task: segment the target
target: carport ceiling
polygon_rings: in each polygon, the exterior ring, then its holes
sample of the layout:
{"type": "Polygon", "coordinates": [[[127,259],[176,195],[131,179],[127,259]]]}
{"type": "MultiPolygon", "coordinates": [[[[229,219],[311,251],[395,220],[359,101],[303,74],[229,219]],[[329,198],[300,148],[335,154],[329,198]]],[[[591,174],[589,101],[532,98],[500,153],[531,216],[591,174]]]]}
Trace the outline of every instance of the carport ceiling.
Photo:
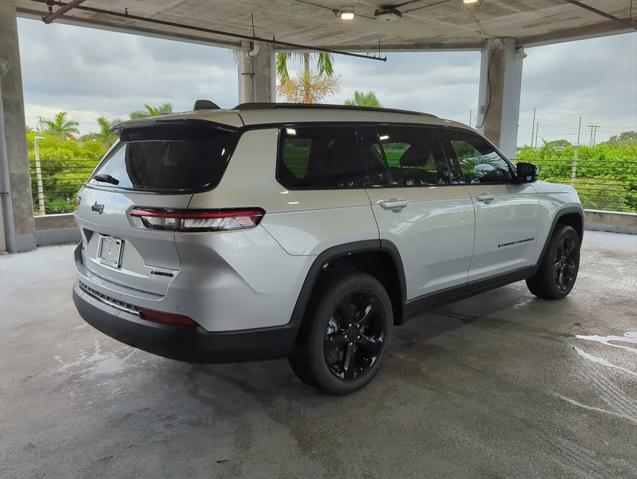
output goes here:
{"type": "MultiPolygon", "coordinates": [[[[215,30],[249,36],[253,36],[252,17],[255,36],[314,47],[324,47],[342,50],[377,51],[379,47],[383,50],[471,49],[480,47],[486,37],[513,37],[522,45],[532,45],[633,30],[630,0],[584,0],[577,2],[562,0],[483,0],[479,6],[466,7],[461,0],[398,0],[394,2],[366,0],[351,1],[311,0],[87,0],[54,21],[85,24],[112,29],[235,46],[240,44],[240,39],[207,31],[215,30]],[[333,12],[352,8],[356,14],[354,21],[344,22],[333,12]],[[381,20],[375,12],[392,5],[397,11],[389,15],[390,21],[381,20]],[[201,30],[180,27],[174,24],[197,27],[201,30]],[[139,17],[171,24],[148,22],[139,17]],[[613,17],[602,16],[601,11],[613,17]],[[596,12],[583,7],[592,7],[596,12]]],[[[16,0],[18,11],[22,16],[43,16],[48,14],[46,0],[16,0]]],[[[52,11],[56,10],[67,2],[53,2],[52,11]]]]}

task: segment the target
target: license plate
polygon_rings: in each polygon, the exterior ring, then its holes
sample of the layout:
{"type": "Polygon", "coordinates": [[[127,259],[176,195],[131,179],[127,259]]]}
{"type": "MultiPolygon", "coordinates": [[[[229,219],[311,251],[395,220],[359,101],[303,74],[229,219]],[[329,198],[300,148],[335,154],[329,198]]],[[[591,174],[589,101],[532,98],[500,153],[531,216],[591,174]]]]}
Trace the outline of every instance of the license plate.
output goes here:
{"type": "Polygon", "coordinates": [[[122,240],[111,236],[100,236],[97,257],[99,261],[103,264],[116,268],[120,268],[121,257],[123,242],[122,240]]]}

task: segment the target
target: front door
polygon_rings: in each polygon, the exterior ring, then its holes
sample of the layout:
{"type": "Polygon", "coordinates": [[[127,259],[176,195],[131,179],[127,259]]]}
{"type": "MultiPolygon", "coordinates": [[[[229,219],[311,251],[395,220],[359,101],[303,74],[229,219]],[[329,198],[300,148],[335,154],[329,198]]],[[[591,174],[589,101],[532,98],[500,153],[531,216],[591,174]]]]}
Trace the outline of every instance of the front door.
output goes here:
{"type": "Polygon", "coordinates": [[[434,127],[408,126],[380,126],[359,128],[359,137],[362,141],[368,167],[370,184],[367,190],[379,229],[381,240],[391,241],[398,249],[402,258],[405,275],[407,301],[447,288],[464,285],[467,281],[474,241],[474,209],[471,197],[463,187],[450,184],[450,168],[446,163],[440,141],[434,127]]]}
{"type": "Polygon", "coordinates": [[[459,171],[460,180],[471,197],[475,208],[475,245],[469,273],[469,282],[509,272],[532,265],[533,256],[536,249],[539,218],[539,204],[536,191],[531,183],[515,184],[512,166],[493,146],[477,135],[467,131],[445,128],[443,136],[449,158],[459,171]]]}

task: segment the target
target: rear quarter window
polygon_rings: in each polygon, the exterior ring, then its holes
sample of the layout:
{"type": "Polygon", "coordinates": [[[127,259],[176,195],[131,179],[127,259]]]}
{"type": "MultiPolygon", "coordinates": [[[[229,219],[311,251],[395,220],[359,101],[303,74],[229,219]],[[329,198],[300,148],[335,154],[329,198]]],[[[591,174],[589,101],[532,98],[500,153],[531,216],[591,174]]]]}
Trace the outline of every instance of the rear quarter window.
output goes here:
{"type": "Polygon", "coordinates": [[[203,121],[183,121],[172,123],[125,129],[121,134],[119,143],[101,163],[90,180],[88,184],[134,190],[141,190],[163,192],[179,192],[214,188],[220,182],[238,138],[238,132],[234,130],[203,121]]]}

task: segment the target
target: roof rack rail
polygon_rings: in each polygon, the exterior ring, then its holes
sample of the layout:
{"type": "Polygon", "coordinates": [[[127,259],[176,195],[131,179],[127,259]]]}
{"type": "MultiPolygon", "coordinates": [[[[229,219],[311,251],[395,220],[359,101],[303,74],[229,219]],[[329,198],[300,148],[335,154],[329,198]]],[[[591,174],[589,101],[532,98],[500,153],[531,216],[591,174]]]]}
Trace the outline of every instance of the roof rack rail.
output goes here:
{"type": "Polygon", "coordinates": [[[314,109],[337,110],[364,111],[370,111],[390,113],[397,113],[427,116],[437,118],[437,116],[429,113],[398,109],[377,107],[366,107],[345,105],[327,104],[314,104],[292,103],[278,103],[256,102],[250,103],[241,103],[232,109],[241,111],[258,110],[281,109],[314,109]]]}

